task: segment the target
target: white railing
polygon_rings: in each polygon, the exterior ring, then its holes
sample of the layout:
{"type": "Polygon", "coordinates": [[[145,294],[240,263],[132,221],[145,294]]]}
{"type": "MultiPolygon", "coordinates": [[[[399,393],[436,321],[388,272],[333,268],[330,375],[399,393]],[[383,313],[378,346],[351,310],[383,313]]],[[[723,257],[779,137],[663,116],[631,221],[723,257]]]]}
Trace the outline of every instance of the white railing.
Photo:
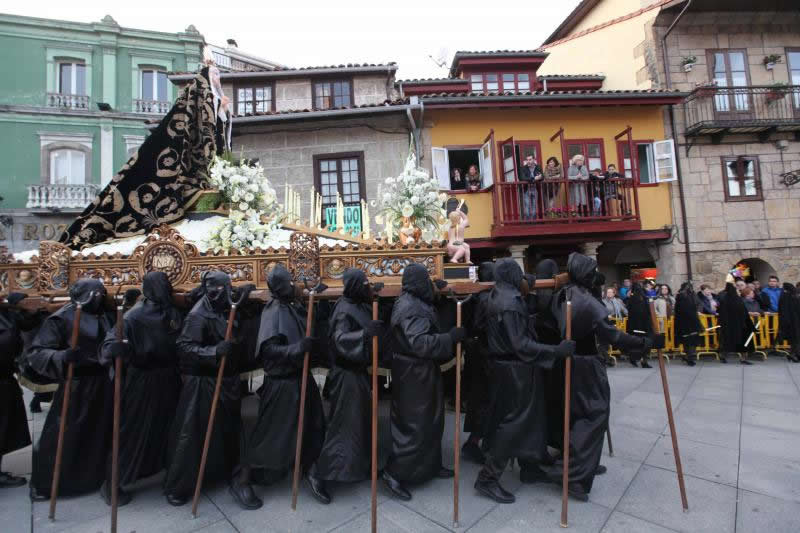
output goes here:
{"type": "Polygon", "coordinates": [[[99,186],[92,184],[85,185],[28,185],[28,200],[26,206],[28,208],[61,209],[81,209],[85,207],[93,201],[99,190],[99,186]]]}
{"type": "Polygon", "coordinates": [[[47,93],[47,107],[53,107],[71,109],[88,109],[89,105],[89,96],[82,95],[55,93],[47,93]]]}
{"type": "Polygon", "coordinates": [[[134,111],[140,113],[165,114],[170,110],[171,103],[167,101],[157,101],[134,99],[134,111]]]}

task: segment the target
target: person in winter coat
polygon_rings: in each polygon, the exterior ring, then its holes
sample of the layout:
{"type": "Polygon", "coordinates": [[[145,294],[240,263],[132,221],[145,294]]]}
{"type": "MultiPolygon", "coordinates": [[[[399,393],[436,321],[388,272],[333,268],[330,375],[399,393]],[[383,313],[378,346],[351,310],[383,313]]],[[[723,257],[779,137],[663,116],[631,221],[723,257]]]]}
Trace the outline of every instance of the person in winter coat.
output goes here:
{"type": "Polygon", "coordinates": [[[800,293],[795,286],[790,283],[783,283],[783,290],[779,302],[779,323],[778,340],[790,342],[791,347],[791,351],[788,358],[794,362],[800,362],[800,293]]]}
{"type": "MultiPolygon", "coordinates": [[[[627,332],[630,335],[651,336],[653,332],[649,302],[642,287],[639,283],[634,283],[631,288],[627,302],[628,311],[627,332]]],[[[651,368],[648,362],[649,350],[643,351],[634,349],[628,352],[630,364],[634,366],[641,360],[641,368],[651,368]]]]}
{"type": "Polygon", "coordinates": [[[751,334],[755,332],[755,328],[743,301],[736,288],[732,275],[728,274],[724,291],[719,296],[719,323],[721,327],[720,340],[721,349],[720,356],[720,361],[727,364],[727,357],[735,353],[739,355],[741,364],[746,365],[752,364],[747,358],[746,354],[754,349],[751,334]]]}
{"type": "Polygon", "coordinates": [[[703,332],[703,328],[698,316],[698,312],[702,305],[694,290],[691,282],[688,281],[683,283],[675,299],[675,344],[683,344],[685,356],[684,361],[690,366],[694,366],[696,358],[696,348],[702,341],[701,333],[703,332]]]}
{"type": "Polygon", "coordinates": [[[671,288],[667,284],[663,284],[658,287],[657,292],[658,293],[654,301],[654,307],[657,318],[667,318],[674,315],[675,298],[672,294],[671,288]]]}

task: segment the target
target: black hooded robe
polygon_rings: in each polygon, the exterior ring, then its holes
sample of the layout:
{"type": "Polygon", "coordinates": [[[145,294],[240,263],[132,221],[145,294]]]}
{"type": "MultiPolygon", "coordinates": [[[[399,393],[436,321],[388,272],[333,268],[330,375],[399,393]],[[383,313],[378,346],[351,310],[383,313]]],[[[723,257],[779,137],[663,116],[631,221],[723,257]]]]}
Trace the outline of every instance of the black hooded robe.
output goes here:
{"type": "MultiPolygon", "coordinates": [[[[183,384],[171,428],[167,449],[168,468],[164,483],[164,492],[175,497],[188,498],[194,493],[212,402],[218,369],[216,346],[224,339],[227,326],[228,310],[217,311],[209,295],[205,293],[185,318],[182,331],[176,343],[183,384]]],[[[241,422],[241,400],[236,355],[227,358],[209,449],[204,478],[205,483],[229,479],[239,461],[241,422]]],[[[226,274],[217,272],[207,275],[220,278],[220,283],[227,283],[227,296],[230,296],[230,281],[226,274]]],[[[234,338],[238,331],[234,324],[234,338]]]]}
{"type": "MultiPolygon", "coordinates": [[[[254,482],[267,484],[280,477],[294,466],[295,458],[297,429],[301,392],[303,358],[301,353],[294,353],[293,346],[305,338],[306,322],[305,309],[294,301],[294,290],[289,272],[279,265],[270,273],[268,284],[272,297],[262,311],[257,347],[265,370],[264,384],[260,389],[259,407],[256,421],[246,439],[246,454],[243,462],[254,470],[253,477],[254,482]]],[[[307,382],[302,453],[301,462],[304,470],[311,466],[318,457],[325,435],[324,413],[319,390],[313,376],[309,373],[307,382]]]]}
{"type": "MultiPolygon", "coordinates": [[[[487,306],[490,290],[485,290],[475,295],[471,304],[471,317],[469,329],[469,339],[466,343],[466,352],[464,374],[464,378],[467,394],[467,408],[465,412],[464,431],[482,438],[486,432],[486,424],[489,408],[489,372],[487,356],[488,348],[488,341],[486,336],[487,306]]],[[[484,262],[479,265],[478,278],[480,282],[494,282],[494,262],[484,262]]]]}
{"type": "Polygon", "coordinates": [[[557,357],[554,346],[537,343],[534,330],[530,327],[529,310],[518,288],[524,276],[517,262],[509,258],[497,261],[494,275],[496,283],[488,298],[487,309],[487,329],[491,406],[488,417],[486,438],[490,445],[484,475],[491,469],[494,476],[499,476],[510,458],[516,456],[524,467],[533,463],[551,463],[547,449],[547,427],[544,397],[544,379],[541,369],[550,369],[557,357]]]}
{"type": "Polygon", "coordinates": [[[726,287],[719,297],[720,306],[718,310],[719,322],[721,326],[720,341],[721,356],[730,353],[746,353],[754,350],[754,342],[752,341],[745,347],[745,343],[755,328],[743,301],[736,288],[732,283],[726,283],[726,287]]]}
{"type": "MultiPolygon", "coordinates": [[[[579,484],[587,493],[591,491],[594,477],[601,458],[605,433],[607,429],[610,411],[610,390],[604,361],[598,354],[597,340],[628,350],[643,350],[644,338],[629,335],[619,330],[607,321],[607,311],[604,305],[591,294],[590,290],[597,264],[595,260],[573,252],[568,261],[569,284],[556,293],[552,303],[553,315],[558,322],[562,337],[566,334],[565,303],[568,298],[572,303],[572,339],[576,341],[576,353],[573,357],[571,386],[572,394],[570,405],[570,448],[569,483],[579,484]]],[[[564,463],[559,460],[544,469],[552,480],[560,483],[564,463]]]]}
{"type": "Polygon", "coordinates": [[[682,344],[687,355],[697,346],[702,342],[702,338],[701,334],[703,328],[698,316],[699,301],[694,291],[691,286],[687,286],[677,293],[675,305],[675,345],[682,344]]]}
{"type": "Polygon", "coordinates": [[[371,364],[372,348],[368,328],[372,318],[369,302],[369,288],[366,276],[361,270],[349,269],[344,274],[344,293],[334,307],[329,324],[329,339],[334,355],[334,364],[327,378],[329,385],[331,409],[329,415],[329,422],[322,450],[311,472],[314,477],[328,481],[351,482],[369,479],[371,471],[371,388],[367,367],[371,364]]]}
{"type": "Polygon", "coordinates": [[[98,490],[105,478],[105,462],[110,445],[113,419],[113,383],[108,377],[106,369],[99,363],[98,354],[100,345],[113,325],[101,308],[100,298],[106,293],[101,281],[82,278],[71,287],[70,294],[72,301],[46,319],[32,343],[27,355],[29,363],[38,374],[60,381],[40,436],[33,450],[31,487],[40,494],[49,495],[51,487],[64,392],[63,388],[68,366],[64,359],[65,350],[69,348],[76,308],[74,302],[84,300],[92,290],[100,295],[82,309],[78,347],[83,359],[75,365],[71,384],[68,416],[65,429],[59,491],[59,495],[77,495],[98,490]]]}
{"type": "Polygon", "coordinates": [[[404,269],[401,296],[396,299],[391,319],[391,327],[393,335],[391,421],[392,447],[386,470],[397,480],[413,484],[425,482],[436,476],[442,467],[442,439],[444,424],[443,380],[439,365],[453,357],[453,343],[448,333],[441,333],[433,305],[433,286],[425,266],[413,264],[404,269]]]}
{"type": "MultiPolygon", "coordinates": [[[[152,272],[145,275],[142,288],[145,298],[124,314],[123,337],[129,344],[130,360],[123,367],[120,413],[119,485],[125,486],[160,472],[166,465],[166,446],[181,387],[176,342],[181,329],[182,316],[172,305],[172,287],[164,272],[152,272]]],[[[113,364],[109,350],[110,344],[116,340],[116,329],[108,332],[101,351],[103,360],[113,364]]],[[[107,477],[111,476],[111,455],[109,454],[107,477]]]]}
{"type": "Polygon", "coordinates": [[[4,455],[23,448],[31,444],[31,439],[22,391],[17,381],[14,377],[15,367],[15,359],[23,349],[23,343],[20,324],[23,320],[21,312],[5,308],[0,310],[0,407],[0,459],[4,455]]]}
{"type": "Polygon", "coordinates": [[[780,296],[778,310],[779,314],[778,335],[778,340],[789,342],[792,348],[792,352],[795,359],[800,358],[800,295],[795,286],[789,283],[783,283],[783,291],[780,296]]]}
{"type": "MultiPolygon", "coordinates": [[[[645,295],[641,286],[637,282],[633,286],[626,301],[626,305],[628,310],[628,317],[626,330],[629,335],[649,335],[653,333],[651,317],[651,311],[648,299],[645,295]]],[[[629,350],[628,354],[631,362],[636,362],[647,356],[642,350],[633,348],[629,350]]]]}

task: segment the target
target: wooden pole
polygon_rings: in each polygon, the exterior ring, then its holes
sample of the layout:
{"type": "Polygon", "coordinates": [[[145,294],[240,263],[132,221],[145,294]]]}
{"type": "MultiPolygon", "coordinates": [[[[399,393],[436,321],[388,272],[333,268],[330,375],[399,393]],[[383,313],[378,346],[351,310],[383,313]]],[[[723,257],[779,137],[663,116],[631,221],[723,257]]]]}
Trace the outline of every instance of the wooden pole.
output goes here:
{"type": "MultiPolygon", "coordinates": [[[[301,382],[301,393],[299,409],[296,442],[296,449],[292,488],[292,499],[291,506],[292,510],[296,510],[300,472],[305,409],[307,385],[310,357],[310,352],[306,352],[304,358],[301,382]]],[[[310,337],[312,332],[313,309],[315,293],[312,289],[309,294],[306,330],[306,337],[310,337]]]]}
{"type": "MultiPolygon", "coordinates": [[[[122,366],[122,361],[118,356],[114,362],[115,367],[114,386],[114,397],[113,418],[112,441],[111,502],[111,533],[116,533],[117,529],[118,501],[119,473],[119,443],[121,396],[122,366]]],[[[123,337],[124,324],[123,311],[123,304],[117,305],[116,328],[116,340],[119,342],[124,342],[123,337]]]]}
{"type": "MultiPolygon", "coordinates": [[[[49,518],[52,522],[55,518],[63,451],[64,438],[69,405],[71,384],[74,372],[74,362],[68,363],[67,373],[64,385],[63,401],[61,410],[55,462],[50,495],[49,518]]],[[[83,302],[76,302],[76,309],[73,323],[73,327],[70,347],[74,350],[78,348],[80,328],[80,320],[82,313],[83,302]]],[[[90,293],[89,298],[87,301],[94,297],[94,293],[90,293]]]]}
{"type": "MultiPolygon", "coordinates": [[[[565,362],[564,414],[563,453],[562,492],[562,507],[560,524],[562,528],[568,528],[568,495],[569,473],[570,433],[570,415],[571,393],[571,370],[572,358],[568,357],[565,362]]],[[[571,306],[571,301],[566,301],[566,331],[565,340],[571,340],[572,319],[571,306]]]]}
{"type": "MultiPolygon", "coordinates": [[[[378,336],[372,337],[372,389],[371,449],[371,533],[377,533],[377,503],[378,441],[378,363],[379,355],[378,336]]],[[[377,298],[373,301],[372,308],[372,320],[378,320],[379,314],[379,308],[377,298]]]]}
{"type": "MultiPolygon", "coordinates": [[[[460,466],[460,437],[461,403],[461,371],[462,349],[462,343],[458,342],[456,348],[456,363],[455,367],[456,379],[454,438],[454,481],[453,520],[454,528],[459,528],[459,488],[460,466]]],[[[457,308],[456,327],[462,327],[462,301],[457,301],[457,308]]]]}
{"type": "MultiPolygon", "coordinates": [[[[689,510],[688,504],[678,442],[670,396],[668,381],[662,348],[657,350],[660,371],[668,419],[677,474],[682,505],[684,512],[689,510]]],[[[659,322],[655,313],[654,302],[650,301],[650,311],[651,321],[654,333],[659,333],[659,322]]]]}
{"type": "Polygon", "coordinates": [[[610,430],[610,421],[606,431],[608,447],[609,451],[609,456],[613,457],[614,455],[612,441],[610,430]]]}
{"type": "MultiPolygon", "coordinates": [[[[192,515],[196,518],[198,505],[207,459],[214,423],[226,362],[226,356],[223,356],[219,365],[211,408],[198,475],[193,499],[192,510],[192,515]]],[[[230,342],[233,332],[233,327],[236,314],[237,303],[233,301],[229,314],[227,327],[225,335],[225,340],[230,342]]]]}

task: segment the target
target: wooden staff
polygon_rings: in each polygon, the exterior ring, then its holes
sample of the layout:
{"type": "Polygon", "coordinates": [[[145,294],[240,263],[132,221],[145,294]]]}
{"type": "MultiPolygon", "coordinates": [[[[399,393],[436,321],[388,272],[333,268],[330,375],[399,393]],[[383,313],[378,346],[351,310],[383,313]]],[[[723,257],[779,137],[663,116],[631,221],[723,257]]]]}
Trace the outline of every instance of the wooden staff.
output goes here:
{"type": "MultiPolygon", "coordinates": [[[[206,434],[193,500],[192,511],[193,517],[197,517],[197,510],[207,459],[214,423],[216,411],[220,394],[223,377],[227,356],[223,355],[219,365],[206,434]]],[[[231,302],[226,332],[224,339],[229,342],[232,337],[235,318],[238,305],[248,295],[244,293],[238,302],[231,302]]]]}
{"type": "MultiPolygon", "coordinates": [[[[562,492],[562,507],[560,524],[562,528],[568,528],[568,500],[569,466],[570,430],[571,379],[571,374],[572,358],[568,357],[565,362],[564,414],[563,453],[562,492]]],[[[571,306],[571,301],[566,301],[566,331],[565,340],[571,340],[572,319],[571,306]]]]}
{"type": "MultiPolygon", "coordinates": [[[[301,392],[296,439],[296,448],[292,487],[292,501],[291,506],[292,510],[296,510],[301,462],[302,445],[304,426],[304,413],[305,409],[307,385],[310,357],[310,352],[306,352],[304,355],[303,367],[301,381],[301,392]]],[[[310,337],[312,332],[313,310],[315,291],[313,288],[309,293],[306,330],[306,338],[310,337]]]]}
{"type": "MultiPolygon", "coordinates": [[[[116,533],[117,528],[119,473],[119,441],[121,398],[122,364],[122,359],[117,357],[114,362],[115,367],[114,386],[114,395],[112,443],[111,502],[111,533],[116,533]]],[[[123,338],[124,321],[123,314],[123,306],[121,303],[117,306],[116,325],[116,340],[119,342],[126,342],[123,338]]]]}
{"type": "Polygon", "coordinates": [[[606,434],[607,436],[607,440],[609,452],[609,456],[613,457],[614,455],[612,441],[610,431],[610,423],[609,421],[609,426],[607,426],[606,434]]]}
{"type": "MultiPolygon", "coordinates": [[[[51,488],[50,498],[49,519],[53,522],[55,515],[60,478],[63,450],[64,438],[69,405],[71,384],[74,372],[74,363],[69,361],[63,390],[64,390],[60,419],[55,462],[51,488]]],[[[70,345],[73,350],[77,350],[78,346],[80,330],[80,322],[83,306],[94,298],[94,291],[91,291],[85,301],[75,301],[76,308],[73,323],[72,335],[70,345]]]]}
{"type": "MultiPolygon", "coordinates": [[[[372,385],[371,398],[372,402],[371,425],[371,533],[377,533],[377,502],[378,442],[378,363],[379,355],[378,336],[373,336],[372,341],[372,385]]],[[[374,322],[379,319],[379,308],[377,294],[374,298],[372,306],[372,318],[374,322]]]]}
{"type": "MultiPolygon", "coordinates": [[[[662,349],[658,349],[657,352],[664,396],[671,436],[675,462],[682,504],[683,510],[688,512],[688,504],[677,437],[669,389],[668,381],[662,349]]],[[[650,303],[650,314],[653,331],[656,335],[659,331],[659,322],[656,315],[653,300],[650,303]]]]}
{"type": "MultiPolygon", "coordinates": [[[[459,516],[459,489],[460,467],[460,441],[461,397],[461,373],[462,351],[462,343],[458,342],[456,346],[456,365],[455,363],[456,379],[455,411],[454,454],[454,473],[453,518],[454,528],[458,528],[459,516]]],[[[471,298],[471,295],[464,299],[456,302],[457,308],[456,327],[462,327],[462,304],[471,298]]]]}

